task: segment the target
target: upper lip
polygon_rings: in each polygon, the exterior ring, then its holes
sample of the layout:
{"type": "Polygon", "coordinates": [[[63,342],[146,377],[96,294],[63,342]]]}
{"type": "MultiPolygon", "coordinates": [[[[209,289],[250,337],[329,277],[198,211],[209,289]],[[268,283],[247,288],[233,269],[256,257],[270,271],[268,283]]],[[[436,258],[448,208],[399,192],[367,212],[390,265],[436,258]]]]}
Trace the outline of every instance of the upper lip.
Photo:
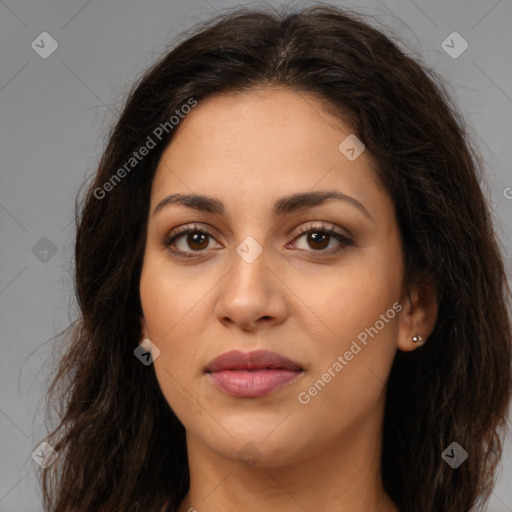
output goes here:
{"type": "Polygon", "coordinates": [[[264,350],[257,350],[250,352],[244,352],[236,350],[232,350],[222,354],[215,358],[206,366],[205,371],[209,373],[227,370],[250,370],[273,369],[284,369],[294,371],[300,371],[304,370],[301,366],[290,359],[272,351],[264,350]]]}

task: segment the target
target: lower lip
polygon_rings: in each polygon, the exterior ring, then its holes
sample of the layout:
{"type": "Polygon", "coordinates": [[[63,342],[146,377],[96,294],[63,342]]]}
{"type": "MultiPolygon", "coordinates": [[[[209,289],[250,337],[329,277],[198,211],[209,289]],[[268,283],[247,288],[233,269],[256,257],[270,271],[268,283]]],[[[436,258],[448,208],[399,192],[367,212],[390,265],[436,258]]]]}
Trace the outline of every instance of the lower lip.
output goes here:
{"type": "Polygon", "coordinates": [[[249,398],[262,397],[283,386],[291,382],[301,375],[302,371],[293,371],[282,369],[268,369],[255,371],[241,370],[228,370],[209,373],[209,377],[214,386],[232,396],[239,398],[249,398]]]}

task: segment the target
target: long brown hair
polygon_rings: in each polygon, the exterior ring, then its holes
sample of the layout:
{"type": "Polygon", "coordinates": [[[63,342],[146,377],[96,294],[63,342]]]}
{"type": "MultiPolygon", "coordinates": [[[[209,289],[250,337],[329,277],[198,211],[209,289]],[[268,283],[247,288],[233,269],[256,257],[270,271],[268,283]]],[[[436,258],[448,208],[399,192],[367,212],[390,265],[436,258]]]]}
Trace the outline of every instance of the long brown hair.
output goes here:
{"type": "Polygon", "coordinates": [[[162,395],[152,367],[141,364],[133,353],[141,338],[139,284],[152,180],[160,157],[175,131],[164,130],[154,149],[125,173],[119,173],[136,151],[191,98],[198,102],[214,93],[241,91],[270,84],[316,95],[350,125],[377,163],[376,173],[393,200],[405,250],[405,275],[408,280],[427,274],[437,288],[439,312],[435,328],[426,345],[413,352],[397,352],[389,379],[383,434],[382,475],[385,490],[403,512],[463,512],[489,497],[500,455],[511,386],[511,331],[508,307],[510,296],[500,249],[481,187],[482,164],[463,121],[436,72],[402,52],[395,43],[357,14],[322,5],[283,15],[274,11],[240,10],[215,18],[192,33],[148,70],[132,89],[118,121],[112,129],[97,172],[77,212],[75,286],[81,316],[68,333],[64,353],[49,390],[48,402],[59,411],[59,424],[46,439],[60,455],[41,475],[45,511],[159,511],[169,499],[169,510],[175,510],[188,490],[189,480],[184,428],[162,395]],[[455,470],[442,459],[442,452],[454,441],[467,451],[468,459],[455,470]]]}

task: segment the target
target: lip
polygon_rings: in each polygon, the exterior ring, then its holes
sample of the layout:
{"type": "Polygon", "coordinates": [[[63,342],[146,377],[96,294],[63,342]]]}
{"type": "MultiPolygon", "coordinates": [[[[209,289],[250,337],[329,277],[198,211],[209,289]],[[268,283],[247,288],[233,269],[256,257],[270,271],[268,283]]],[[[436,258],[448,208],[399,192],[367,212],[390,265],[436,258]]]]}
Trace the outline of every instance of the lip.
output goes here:
{"type": "Polygon", "coordinates": [[[215,387],[229,395],[240,398],[252,398],[264,396],[295,380],[303,373],[304,369],[292,360],[272,351],[258,350],[247,353],[240,351],[234,350],[222,354],[213,360],[206,366],[205,371],[210,381],[215,387]]]}

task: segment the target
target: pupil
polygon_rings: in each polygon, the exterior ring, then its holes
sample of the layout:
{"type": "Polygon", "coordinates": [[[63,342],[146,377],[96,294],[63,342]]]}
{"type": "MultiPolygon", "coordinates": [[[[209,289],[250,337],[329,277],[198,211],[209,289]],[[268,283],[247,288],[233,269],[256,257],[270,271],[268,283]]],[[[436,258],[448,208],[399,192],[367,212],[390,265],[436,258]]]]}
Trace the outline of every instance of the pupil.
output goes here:
{"type": "Polygon", "coordinates": [[[321,244],[321,247],[316,247],[321,249],[326,247],[329,244],[323,243],[323,244],[321,243],[327,241],[329,235],[316,233],[311,233],[309,236],[310,240],[315,244],[321,244]],[[323,240],[318,240],[319,238],[323,240]]]}
{"type": "Polygon", "coordinates": [[[197,232],[189,235],[189,239],[192,243],[201,246],[198,248],[204,248],[205,244],[205,240],[207,246],[207,241],[206,236],[202,233],[197,232]],[[200,238],[204,239],[203,240],[202,244],[198,239],[202,239],[200,238]]]}

